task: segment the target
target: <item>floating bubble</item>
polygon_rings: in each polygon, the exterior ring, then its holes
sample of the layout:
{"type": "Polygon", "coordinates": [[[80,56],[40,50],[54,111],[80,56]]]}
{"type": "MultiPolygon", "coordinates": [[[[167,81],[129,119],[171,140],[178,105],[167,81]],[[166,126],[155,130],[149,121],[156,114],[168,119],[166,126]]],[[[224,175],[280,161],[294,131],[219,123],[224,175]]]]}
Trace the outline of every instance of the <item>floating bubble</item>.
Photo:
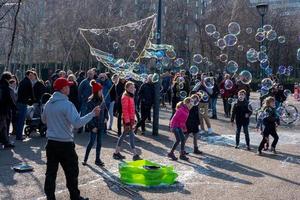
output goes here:
{"type": "Polygon", "coordinates": [[[285,89],[284,91],[284,95],[285,97],[289,97],[292,93],[289,89],[285,89]]]}
{"type": "Polygon", "coordinates": [[[229,79],[227,79],[224,84],[224,88],[227,90],[231,90],[232,89],[234,85],[232,81],[229,79]]]}
{"type": "Polygon", "coordinates": [[[297,119],[298,121],[299,116],[298,112],[296,108],[297,107],[295,107],[291,105],[286,105],[288,106],[285,106],[281,115],[280,118],[284,123],[289,124],[295,122],[297,119]]]}
{"type": "Polygon", "coordinates": [[[254,30],[250,27],[248,27],[247,26],[246,31],[247,34],[251,34],[253,31],[254,30]]]}
{"type": "Polygon", "coordinates": [[[261,45],[260,48],[261,53],[262,52],[266,52],[267,51],[267,47],[265,45],[261,45]]]}
{"type": "Polygon", "coordinates": [[[265,68],[269,67],[270,62],[269,61],[268,59],[263,59],[265,60],[261,60],[260,63],[260,68],[263,69],[267,69],[265,68]]]}
{"type": "Polygon", "coordinates": [[[134,48],[136,44],[136,41],[134,39],[130,39],[128,43],[128,46],[132,48],[134,48]]]}
{"type": "Polygon", "coordinates": [[[293,71],[293,66],[289,66],[288,65],[287,70],[292,71],[293,71]]]}
{"type": "Polygon", "coordinates": [[[278,72],[279,74],[284,75],[286,72],[286,67],[282,65],[278,67],[278,72]]]}
{"type": "Polygon", "coordinates": [[[245,70],[243,70],[239,75],[239,80],[244,84],[250,84],[252,80],[252,75],[249,71],[245,70]]]}
{"type": "Polygon", "coordinates": [[[180,91],[179,95],[181,99],[182,98],[183,99],[187,97],[187,92],[185,91],[180,91]]]}
{"type": "Polygon", "coordinates": [[[246,57],[249,62],[252,63],[256,62],[258,58],[258,54],[256,50],[252,48],[248,50],[246,54],[246,57]]]}
{"type": "Polygon", "coordinates": [[[272,30],[273,29],[272,25],[267,24],[263,26],[263,30],[266,32],[268,32],[272,30]]]}
{"type": "Polygon", "coordinates": [[[116,65],[119,67],[124,68],[126,64],[125,60],[121,58],[122,59],[118,59],[115,64],[116,65]]]}
{"type": "Polygon", "coordinates": [[[184,83],[185,81],[184,77],[179,77],[178,79],[179,83],[184,83]]]}
{"type": "Polygon", "coordinates": [[[220,38],[220,33],[217,31],[216,31],[212,34],[213,38],[218,39],[220,38]]]}
{"type": "Polygon", "coordinates": [[[263,96],[267,95],[269,93],[269,89],[265,87],[262,87],[260,90],[260,95],[263,96]]]}
{"type": "Polygon", "coordinates": [[[137,51],[133,51],[131,54],[131,56],[134,60],[135,59],[139,58],[139,53],[137,51]]]}
{"type": "Polygon", "coordinates": [[[164,56],[164,52],[162,51],[158,51],[156,52],[155,53],[155,54],[157,58],[158,59],[162,59],[164,56]]]}
{"type": "Polygon", "coordinates": [[[180,90],[184,89],[184,83],[182,82],[178,84],[178,86],[180,90]]]}
{"type": "Polygon", "coordinates": [[[198,93],[198,94],[203,101],[207,102],[209,100],[209,96],[207,92],[202,90],[201,89],[198,93]]]}
{"type": "Polygon", "coordinates": [[[112,78],[111,79],[114,85],[117,85],[119,81],[119,75],[117,74],[113,74],[112,78]]]}
{"type": "Polygon", "coordinates": [[[228,59],[228,55],[226,54],[222,54],[218,57],[220,57],[220,61],[225,63],[225,61],[226,63],[228,59]]]}
{"type": "Polygon", "coordinates": [[[257,34],[256,32],[255,39],[257,42],[263,42],[265,40],[266,36],[265,37],[265,32],[258,32],[257,34]]]}
{"type": "Polygon", "coordinates": [[[267,67],[264,71],[267,76],[271,76],[273,72],[272,68],[271,67],[270,65],[269,67],[267,67]]]}
{"type": "Polygon", "coordinates": [[[278,38],[278,42],[282,44],[285,43],[286,39],[285,36],[279,36],[278,38]]]}
{"type": "Polygon", "coordinates": [[[155,65],[156,69],[160,71],[162,70],[163,66],[164,65],[160,62],[157,62],[155,65]]]}
{"type": "Polygon", "coordinates": [[[238,49],[239,51],[243,51],[244,50],[244,46],[242,45],[238,45],[238,49]]]}
{"type": "Polygon", "coordinates": [[[221,95],[225,93],[225,90],[224,89],[220,89],[220,93],[221,95]]]}
{"type": "Polygon", "coordinates": [[[176,65],[178,66],[182,66],[184,64],[184,60],[181,58],[177,58],[175,61],[176,65]]]}
{"type": "Polygon", "coordinates": [[[268,55],[264,52],[258,52],[257,57],[258,57],[258,61],[267,60],[268,60],[268,55]]]}
{"type": "Polygon", "coordinates": [[[176,53],[174,49],[167,49],[165,53],[168,58],[171,59],[175,59],[176,57],[176,53]]]}
{"type": "Polygon", "coordinates": [[[193,65],[192,65],[189,70],[189,71],[191,75],[196,76],[199,72],[199,70],[197,66],[193,65]]]}
{"type": "Polygon", "coordinates": [[[159,74],[155,73],[154,73],[152,77],[152,82],[155,83],[159,82],[159,74]]]}
{"type": "Polygon", "coordinates": [[[220,38],[217,42],[217,46],[222,50],[224,50],[226,47],[226,41],[222,38],[220,38]]]}
{"type": "Polygon", "coordinates": [[[261,32],[265,32],[265,30],[264,29],[260,27],[260,28],[257,29],[257,33],[261,32]]]}
{"type": "Polygon", "coordinates": [[[193,62],[197,64],[200,64],[201,63],[203,58],[201,54],[195,54],[193,57],[193,62]]]}
{"type": "Polygon", "coordinates": [[[211,24],[207,24],[205,27],[206,34],[207,33],[210,37],[216,30],[216,29],[215,25],[211,24]]]}
{"type": "Polygon", "coordinates": [[[208,77],[204,78],[204,86],[209,89],[212,89],[214,86],[214,78],[212,77],[208,77]]]}
{"type": "Polygon", "coordinates": [[[231,34],[235,35],[239,35],[240,33],[240,25],[236,22],[231,22],[228,26],[228,32],[231,34]]]}
{"type": "Polygon", "coordinates": [[[119,47],[119,43],[118,42],[114,42],[113,44],[113,48],[116,49],[120,48],[119,47]]]}
{"type": "Polygon", "coordinates": [[[276,39],[277,37],[277,35],[276,31],[272,30],[270,31],[268,31],[266,35],[266,38],[270,41],[272,41],[276,39]]]}
{"type": "Polygon", "coordinates": [[[192,103],[194,106],[198,106],[200,102],[200,97],[198,95],[194,95],[192,98],[192,103]]]}
{"type": "Polygon", "coordinates": [[[236,36],[232,34],[227,34],[229,35],[224,36],[224,39],[226,43],[226,46],[232,46],[236,45],[238,40],[236,36]]]}
{"type": "Polygon", "coordinates": [[[268,117],[269,116],[268,112],[263,111],[259,111],[261,112],[258,112],[257,118],[259,119],[257,120],[262,120],[268,117]]]}
{"type": "Polygon", "coordinates": [[[272,88],[273,84],[273,81],[269,78],[264,78],[261,82],[261,86],[267,88],[268,90],[272,88]]]}
{"type": "Polygon", "coordinates": [[[167,57],[163,57],[165,58],[162,58],[161,62],[163,66],[167,67],[169,65],[170,61],[171,60],[167,57]]]}
{"type": "Polygon", "coordinates": [[[235,104],[237,101],[237,99],[233,98],[228,98],[227,102],[229,103],[227,104],[235,104]]]}
{"type": "Polygon", "coordinates": [[[234,61],[232,60],[228,62],[226,69],[228,73],[232,73],[233,74],[237,72],[238,71],[238,67],[239,67],[237,63],[234,61]]]}
{"type": "Polygon", "coordinates": [[[297,51],[296,57],[298,58],[296,59],[300,61],[300,47],[297,51]]]}
{"type": "Polygon", "coordinates": [[[203,62],[204,63],[208,63],[208,58],[207,57],[203,57],[202,63],[203,62]]]}

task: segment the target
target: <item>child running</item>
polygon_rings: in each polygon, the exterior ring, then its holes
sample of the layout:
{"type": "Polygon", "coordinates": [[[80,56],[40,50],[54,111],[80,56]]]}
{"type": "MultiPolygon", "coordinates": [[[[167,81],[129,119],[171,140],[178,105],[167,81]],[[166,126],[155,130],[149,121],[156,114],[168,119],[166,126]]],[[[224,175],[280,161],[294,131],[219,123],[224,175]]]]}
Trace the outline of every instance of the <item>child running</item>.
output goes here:
{"type": "Polygon", "coordinates": [[[123,141],[127,134],[129,134],[130,138],[130,145],[132,150],[134,154],[133,159],[134,161],[139,160],[141,160],[140,156],[137,153],[134,142],[135,138],[135,135],[133,131],[134,130],[135,120],[135,111],[134,94],[136,90],[133,82],[130,81],[125,84],[125,91],[122,96],[121,102],[122,106],[123,120],[124,131],[118,140],[115,152],[113,155],[113,158],[119,160],[125,159],[125,156],[121,155],[120,150],[121,152],[121,145],[123,141]]]}
{"type": "Polygon", "coordinates": [[[234,148],[239,149],[240,137],[241,128],[243,127],[243,131],[244,131],[247,148],[247,150],[251,150],[250,145],[250,141],[248,128],[249,124],[249,119],[252,113],[249,108],[249,104],[246,98],[246,91],[244,90],[240,90],[238,93],[238,101],[234,104],[232,113],[231,118],[232,127],[235,120],[236,124],[236,147],[234,148]]]}
{"type": "Polygon", "coordinates": [[[93,146],[96,139],[97,137],[96,155],[95,164],[98,166],[104,166],[104,163],[101,161],[100,156],[100,152],[102,144],[102,135],[104,134],[106,122],[108,118],[108,113],[106,108],[105,103],[102,103],[104,98],[103,97],[102,88],[101,84],[97,83],[94,79],[89,83],[92,87],[92,94],[89,98],[87,105],[88,112],[92,111],[95,107],[100,105],[100,115],[96,117],[95,117],[88,123],[88,127],[90,131],[90,140],[87,146],[85,155],[84,160],[81,164],[86,165],[87,159],[88,161],[89,154],[93,146]]]}
{"type": "Polygon", "coordinates": [[[276,129],[277,126],[280,125],[280,120],[278,116],[277,115],[275,107],[275,98],[273,97],[267,97],[264,102],[263,108],[263,112],[265,112],[265,117],[262,122],[264,127],[263,130],[262,135],[263,133],[263,138],[259,146],[258,151],[258,155],[262,155],[262,150],[264,147],[264,146],[268,141],[269,135],[271,135],[274,139],[271,145],[271,150],[275,155],[276,153],[276,146],[279,139],[276,129]]]}
{"type": "Polygon", "coordinates": [[[168,157],[172,159],[173,160],[177,160],[177,158],[174,153],[175,150],[177,146],[181,143],[180,157],[179,158],[183,160],[188,160],[188,156],[187,158],[184,150],[185,146],[185,140],[184,132],[187,132],[186,123],[187,120],[189,115],[189,111],[193,106],[192,100],[189,96],[182,101],[176,104],[176,111],[174,115],[171,120],[170,125],[171,131],[174,133],[176,140],[171,149],[170,153],[168,153],[168,157]]]}

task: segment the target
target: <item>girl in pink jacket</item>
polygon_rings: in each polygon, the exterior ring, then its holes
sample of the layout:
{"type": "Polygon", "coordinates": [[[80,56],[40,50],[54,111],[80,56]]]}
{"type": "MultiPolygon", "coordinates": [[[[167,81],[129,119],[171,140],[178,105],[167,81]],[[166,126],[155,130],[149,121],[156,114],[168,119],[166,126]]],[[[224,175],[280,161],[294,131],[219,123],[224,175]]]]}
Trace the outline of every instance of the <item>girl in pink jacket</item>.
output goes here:
{"type": "Polygon", "coordinates": [[[189,97],[183,100],[176,105],[176,111],[174,115],[171,120],[170,125],[171,131],[174,133],[176,140],[172,147],[172,148],[169,154],[168,152],[168,157],[172,159],[173,160],[177,160],[177,158],[174,153],[175,150],[177,146],[181,143],[180,159],[184,160],[188,160],[188,159],[185,154],[184,147],[185,149],[185,138],[184,134],[187,130],[186,126],[186,122],[188,118],[189,114],[189,110],[193,107],[193,103],[191,98],[189,97]]]}
{"type": "Polygon", "coordinates": [[[134,131],[133,133],[133,128],[135,124],[135,105],[134,100],[135,86],[133,82],[130,81],[125,84],[125,91],[121,98],[122,110],[123,116],[122,114],[123,121],[124,131],[118,140],[116,150],[114,154],[113,153],[113,158],[119,160],[125,159],[125,156],[121,155],[120,150],[121,152],[121,144],[128,133],[130,136],[130,145],[133,152],[134,153],[133,160],[142,160],[139,156],[136,151],[134,142],[135,138],[134,131]]]}

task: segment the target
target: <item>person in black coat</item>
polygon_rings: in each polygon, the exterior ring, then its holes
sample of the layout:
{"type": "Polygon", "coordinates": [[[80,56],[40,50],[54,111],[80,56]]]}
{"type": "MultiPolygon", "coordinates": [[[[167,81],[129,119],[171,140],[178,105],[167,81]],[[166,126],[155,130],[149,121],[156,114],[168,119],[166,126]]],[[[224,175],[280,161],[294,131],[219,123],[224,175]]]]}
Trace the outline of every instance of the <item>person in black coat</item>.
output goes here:
{"type": "Polygon", "coordinates": [[[30,70],[28,70],[25,74],[26,77],[20,82],[18,91],[17,110],[18,113],[17,118],[16,141],[17,140],[23,140],[23,131],[25,119],[26,118],[27,108],[28,105],[32,105],[34,101],[34,97],[33,90],[32,81],[35,79],[34,72],[30,70]]]}
{"type": "Polygon", "coordinates": [[[276,109],[277,108],[288,98],[284,95],[284,88],[282,84],[278,84],[278,86],[275,86],[274,90],[273,91],[273,95],[275,98],[276,109]]]}
{"type": "Polygon", "coordinates": [[[33,86],[33,94],[34,98],[33,99],[33,103],[38,103],[39,105],[41,101],[41,97],[47,92],[47,89],[43,82],[40,80],[39,79],[35,71],[34,74],[34,78],[32,82],[33,86]]]}
{"type": "Polygon", "coordinates": [[[153,97],[154,91],[154,85],[152,82],[152,75],[149,75],[146,83],[142,84],[138,92],[138,94],[141,104],[141,118],[136,125],[135,132],[135,133],[137,132],[139,127],[141,127],[142,131],[142,134],[144,134],[145,130],[145,122],[146,120],[149,116],[151,112],[151,109],[153,105],[154,101],[154,95],[153,97]]]}
{"type": "Polygon", "coordinates": [[[119,137],[122,133],[122,108],[121,99],[123,94],[125,90],[125,86],[126,80],[120,78],[120,79],[117,85],[116,86],[116,95],[115,110],[117,114],[118,118],[117,125],[118,131],[118,135],[119,137]]]}
{"type": "Polygon", "coordinates": [[[241,128],[243,127],[244,132],[246,141],[247,149],[250,150],[250,141],[248,127],[249,123],[249,119],[252,113],[250,108],[249,110],[249,104],[247,99],[246,98],[246,91],[244,90],[242,90],[238,92],[238,99],[237,103],[234,104],[232,113],[231,120],[232,126],[235,120],[236,124],[236,147],[234,148],[238,149],[239,148],[240,136],[241,128]]]}
{"type": "Polygon", "coordinates": [[[68,80],[74,83],[72,84],[74,85],[70,86],[70,92],[69,97],[68,95],[70,101],[74,104],[78,112],[80,111],[80,106],[78,94],[78,83],[76,81],[76,77],[72,74],[68,76],[68,80]]]}
{"type": "Polygon", "coordinates": [[[0,143],[2,143],[3,144],[5,148],[10,148],[14,147],[14,145],[10,143],[8,133],[9,126],[8,128],[7,124],[7,120],[9,120],[11,113],[11,109],[16,106],[15,105],[11,96],[9,85],[9,81],[12,79],[12,74],[9,72],[4,72],[1,77],[0,82],[0,130],[0,143]]]}
{"type": "MultiPolygon", "coordinates": [[[[196,154],[201,154],[203,153],[199,150],[197,142],[199,130],[199,125],[200,123],[198,111],[198,105],[196,105],[192,107],[189,113],[189,114],[188,118],[186,122],[187,132],[185,135],[185,139],[187,140],[190,134],[193,134],[193,138],[194,152],[196,154]]],[[[193,99],[194,99],[198,98],[196,94],[195,94],[190,97],[193,99]]]]}

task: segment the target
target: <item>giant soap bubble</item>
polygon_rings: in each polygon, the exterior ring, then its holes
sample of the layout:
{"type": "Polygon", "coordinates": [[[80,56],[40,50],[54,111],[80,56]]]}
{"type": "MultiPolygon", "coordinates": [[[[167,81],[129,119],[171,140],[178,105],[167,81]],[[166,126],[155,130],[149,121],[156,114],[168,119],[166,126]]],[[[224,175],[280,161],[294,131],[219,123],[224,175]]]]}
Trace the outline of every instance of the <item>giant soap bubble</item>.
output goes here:
{"type": "Polygon", "coordinates": [[[226,40],[225,42],[224,38],[220,38],[217,42],[217,46],[222,50],[224,50],[226,47],[226,40]]]}
{"type": "Polygon", "coordinates": [[[264,78],[261,82],[261,86],[267,88],[267,89],[271,89],[273,85],[273,81],[269,78],[264,78]]]}
{"type": "Polygon", "coordinates": [[[285,43],[286,39],[285,40],[285,36],[279,36],[278,38],[278,42],[282,44],[285,43]]]}
{"type": "Polygon", "coordinates": [[[272,41],[276,39],[277,38],[277,34],[275,30],[270,30],[272,31],[267,32],[266,37],[269,41],[272,41]]]}
{"type": "Polygon", "coordinates": [[[200,64],[201,63],[203,58],[201,54],[195,54],[193,57],[193,62],[197,64],[200,64]]]}
{"type": "Polygon", "coordinates": [[[204,78],[204,86],[209,89],[212,89],[214,86],[214,78],[212,77],[208,77],[204,78]]]}
{"type": "Polygon", "coordinates": [[[228,32],[231,34],[235,35],[239,35],[240,33],[240,25],[236,22],[231,22],[228,26],[228,32]]]}
{"type": "Polygon", "coordinates": [[[199,72],[199,70],[197,66],[193,65],[192,65],[189,70],[189,71],[191,75],[196,76],[199,72]]]}
{"type": "Polygon", "coordinates": [[[210,37],[216,30],[216,29],[215,25],[211,24],[207,24],[205,27],[206,34],[207,33],[210,37]]]}
{"type": "Polygon", "coordinates": [[[263,42],[264,41],[266,36],[265,37],[265,32],[258,32],[257,34],[256,32],[255,39],[257,42],[263,42]]]}
{"type": "Polygon", "coordinates": [[[224,36],[224,39],[226,43],[226,46],[232,46],[236,45],[238,40],[236,36],[232,34],[227,34],[229,35],[224,36]]]}
{"type": "Polygon", "coordinates": [[[237,72],[238,70],[238,64],[234,61],[232,60],[228,62],[226,69],[228,73],[232,73],[233,74],[237,72]]]}
{"type": "Polygon", "coordinates": [[[246,84],[250,84],[252,80],[252,74],[248,71],[247,70],[243,70],[239,75],[239,79],[242,83],[246,84]]]}

